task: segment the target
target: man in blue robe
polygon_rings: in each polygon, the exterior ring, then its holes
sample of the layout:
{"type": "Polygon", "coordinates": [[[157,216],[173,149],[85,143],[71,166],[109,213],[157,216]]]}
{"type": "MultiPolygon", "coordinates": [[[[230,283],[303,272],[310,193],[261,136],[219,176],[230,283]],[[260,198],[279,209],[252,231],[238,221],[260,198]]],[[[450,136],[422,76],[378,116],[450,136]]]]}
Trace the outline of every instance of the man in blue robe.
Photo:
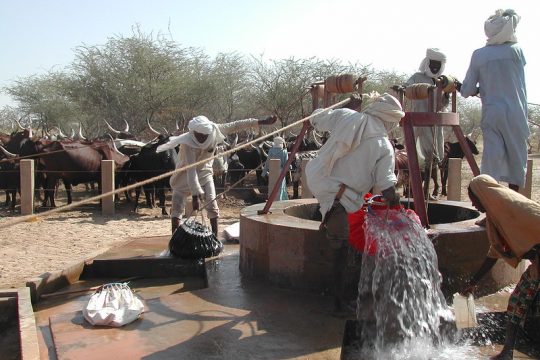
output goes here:
{"type": "Polygon", "coordinates": [[[471,60],[466,76],[462,84],[456,84],[463,97],[479,95],[482,102],[482,113],[481,128],[483,132],[483,152],[481,166],[481,172],[492,176],[495,180],[509,183],[509,187],[517,191],[525,182],[527,155],[527,140],[530,134],[527,122],[527,98],[524,71],[524,67],[526,63],[523,52],[518,44],[515,34],[515,29],[520,19],[513,9],[499,10],[487,19],[484,26],[487,39],[487,45],[474,51],[471,60]]]}

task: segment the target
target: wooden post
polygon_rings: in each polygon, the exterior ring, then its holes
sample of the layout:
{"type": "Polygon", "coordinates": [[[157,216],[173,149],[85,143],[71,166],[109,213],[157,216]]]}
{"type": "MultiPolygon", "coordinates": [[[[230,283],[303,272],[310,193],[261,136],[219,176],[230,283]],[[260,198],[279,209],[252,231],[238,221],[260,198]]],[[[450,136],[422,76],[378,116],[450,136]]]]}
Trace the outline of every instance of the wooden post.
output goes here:
{"type": "Polygon", "coordinates": [[[528,158],[527,163],[527,169],[525,183],[524,187],[519,189],[520,194],[524,195],[525,196],[530,199],[532,194],[532,178],[533,164],[533,160],[528,158]]]}
{"type": "Polygon", "coordinates": [[[306,176],[305,170],[307,165],[310,160],[311,159],[303,159],[302,162],[301,166],[302,170],[301,177],[301,188],[302,186],[301,198],[312,198],[313,196],[312,192],[310,190],[307,185],[306,176]]]}
{"type": "MultiPolygon", "coordinates": [[[[101,184],[102,194],[104,194],[113,191],[115,188],[115,172],[114,174],[115,167],[115,162],[112,160],[101,160],[101,184]]],[[[115,211],[114,206],[114,195],[110,195],[102,198],[102,215],[114,215],[115,211]]]]}
{"type": "Polygon", "coordinates": [[[21,202],[21,215],[28,215],[33,214],[34,210],[34,180],[35,176],[34,171],[34,160],[30,159],[25,159],[20,161],[20,180],[21,202]]]}
{"type": "Polygon", "coordinates": [[[281,169],[281,160],[279,159],[268,159],[269,163],[269,168],[268,185],[268,189],[273,189],[279,177],[281,169]]]}
{"type": "Polygon", "coordinates": [[[461,172],[462,158],[449,158],[448,167],[447,190],[447,200],[456,201],[461,201],[461,188],[462,176],[461,172]]]}

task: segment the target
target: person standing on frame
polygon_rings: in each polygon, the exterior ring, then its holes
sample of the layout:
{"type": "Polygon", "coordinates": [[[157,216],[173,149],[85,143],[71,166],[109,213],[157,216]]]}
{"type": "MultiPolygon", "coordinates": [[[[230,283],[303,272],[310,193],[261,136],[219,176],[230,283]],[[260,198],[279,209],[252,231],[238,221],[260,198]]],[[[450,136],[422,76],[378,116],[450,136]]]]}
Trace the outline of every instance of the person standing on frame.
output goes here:
{"type": "Polygon", "coordinates": [[[456,86],[463,97],[480,95],[482,105],[482,114],[481,127],[483,134],[483,151],[481,165],[481,173],[490,175],[497,181],[507,182],[510,188],[516,191],[525,184],[527,157],[527,142],[530,132],[527,121],[528,112],[524,68],[526,61],[522,50],[517,41],[515,30],[521,18],[513,10],[498,10],[485,21],[484,28],[487,39],[486,46],[474,51],[471,60],[466,76],[462,84],[457,81],[456,86]]]}

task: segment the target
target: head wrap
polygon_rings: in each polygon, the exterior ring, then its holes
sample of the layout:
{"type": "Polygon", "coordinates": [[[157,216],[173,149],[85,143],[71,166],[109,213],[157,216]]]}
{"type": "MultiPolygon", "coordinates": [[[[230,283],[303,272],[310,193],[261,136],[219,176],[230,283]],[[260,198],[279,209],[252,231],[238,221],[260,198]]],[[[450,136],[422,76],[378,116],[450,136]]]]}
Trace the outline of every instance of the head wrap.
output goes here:
{"type": "Polygon", "coordinates": [[[182,143],[193,148],[204,149],[210,149],[215,148],[216,145],[224,140],[225,136],[222,134],[217,125],[204,116],[197,116],[188,122],[188,130],[190,131],[179,136],[170,136],[168,142],[159,146],[155,151],[159,152],[174,148],[182,143]],[[196,139],[194,132],[196,132],[208,135],[208,137],[203,144],[196,139]]]}
{"type": "Polygon", "coordinates": [[[386,93],[374,99],[374,101],[370,105],[366,107],[363,113],[376,117],[383,121],[393,123],[398,123],[405,114],[402,110],[402,107],[399,101],[393,96],[387,93],[386,93]]]}
{"type": "Polygon", "coordinates": [[[487,37],[487,45],[491,45],[502,44],[506,42],[517,42],[517,39],[515,35],[515,29],[520,20],[520,16],[517,15],[514,10],[510,9],[505,10],[499,9],[485,21],[484,26],[485,33],[487,37]]]}
{"type": "Polygon", "coordinates": [[[428,48],[426,51],[426,57],[422,61],[419,67],[419,71],[433,78],[440,76],[443,72],[445,68],[446,59],[446,55],[441,51],[437,48],[428,48]],[[432,73],[429,67],[429,60],[441,61],[441,68],[436,74],[432,73]]]}
{"type": "Polygon", "coordinates": [[[285,140],[281,137],[278,136],[273,138],[273,146],[276,147],[284,148],[285,140]]]}
{"type": "Polygon", "coordinates": [[[536,244],[540,243],[538,236],[540,229],[540,204],[499,183],[493,178],[485,173],[472,179],[470,183],[470,189],[480,202],[486,212],[486,228],[491,247],[488,256],[501,258],[515,268],[524,254],[536,244]]]}

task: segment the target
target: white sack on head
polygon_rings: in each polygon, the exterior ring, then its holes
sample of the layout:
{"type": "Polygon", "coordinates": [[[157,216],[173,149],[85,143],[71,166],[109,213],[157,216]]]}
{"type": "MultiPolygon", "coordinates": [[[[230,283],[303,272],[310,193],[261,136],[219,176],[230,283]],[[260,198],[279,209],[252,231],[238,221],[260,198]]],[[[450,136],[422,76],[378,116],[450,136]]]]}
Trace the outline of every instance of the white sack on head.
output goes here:
{"type": "Polygon", "coordinates": [[[443,72],[445,68],[446,56],[440,49],[436,48],[428,48],[426,51],[426,57],[422,61],[419,67],[419,71],[429,76],[434,78],[440,76],[443,72]],[[432,73],[429,67],[429,60],[441,61],[441,68],[436,74],[432,73]]]}
{"type": "Polygon", "coordinates": [[[374,100],[363,112],[374,117],[376,117],[383,121],[393,123],[398,123],[405,114],[402,110],[402,107],[399,101],[393,96],[387,93],[385,93],[374,100]]]}
{"type": "Polygon", "coordinates": [[[215,123],[211,122],[206,116],[197,116],[188,122],[188,130],[190,131],[179,136],[171,136],[168,141],[168,142],[157,147],[156,152],[160,152],[175,148],[177,146],[184,144],[197,149],[204,149],[215,148],[216,145],[224,140],[225,136],[221,132],[215,123]],[[193,132],[196,132],[209,135],[204,143],[199,143],[193,132]]]}
{"type": "Polygon", "coordinates": [[[520,20],[520,16],[517,15],[514,10],[510,9],[505,10],[499,9],[485,21],[484,26],[485,33],[488,39],[487,41],[487,45],[493,45],[502,44],[506,42],[517,42],[517,38],[515,35],[515,29],[520,20]]]}
{"type": "Polygon", "coordinates": [[[281,137],[278,136],[273,138],[273,146],[275,147],[279,147],[284,148],[285,140],[281,137]]]}

